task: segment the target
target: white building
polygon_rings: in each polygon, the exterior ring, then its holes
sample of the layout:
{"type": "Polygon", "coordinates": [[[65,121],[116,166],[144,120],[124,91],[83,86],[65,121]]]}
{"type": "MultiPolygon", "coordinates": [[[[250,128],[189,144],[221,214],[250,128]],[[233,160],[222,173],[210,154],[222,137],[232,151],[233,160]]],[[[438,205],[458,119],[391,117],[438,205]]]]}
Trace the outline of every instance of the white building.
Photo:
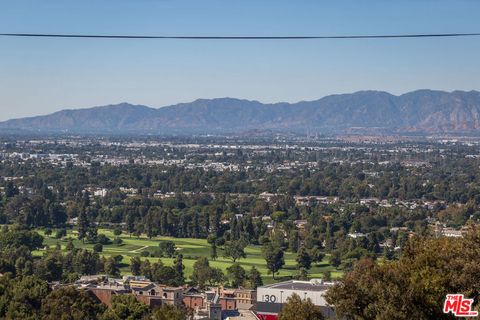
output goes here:
{"type": "Polygon", "coordinates": [[[334,318],[335,314],[332,308],[328,306],[324,296],[328,289],[334,285],[334,282],[326,282],[321,279],[312,279],[309,281],[304,281],[292,280],[268,285],[262,286],[257,288],[257,298],[256,311],[257,315],[265,317],[275,318],[281,310],[284,303],[286,303],[287,299],[295,293],[303,299],[310,299],[314,305],[319,306],[324,314],[328,318],[334,318]]]}

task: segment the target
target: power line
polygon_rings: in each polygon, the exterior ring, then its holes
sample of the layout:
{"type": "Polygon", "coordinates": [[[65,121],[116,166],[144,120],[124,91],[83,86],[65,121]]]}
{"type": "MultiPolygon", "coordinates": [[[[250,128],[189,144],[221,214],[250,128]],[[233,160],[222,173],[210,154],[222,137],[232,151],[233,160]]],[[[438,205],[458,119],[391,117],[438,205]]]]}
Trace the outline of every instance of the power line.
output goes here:
{"type": "Polygon", "coordinates": [[[110,35],[88,34],[52,34],[30,33],[0,33],[0,36],[7,37],[29,37],[52,38],[87,38],[110,39],[163,39],[186,40],[313,40],[317,39],[321,40],[326,39],[381,39],[404,38],[429,38],[452,37],[465,37],[480,36],[480,33],[448,33],[426,34],[397,34],[363,35],[338,35],[316,36],[162,36],[140,35],[110,35]]]}

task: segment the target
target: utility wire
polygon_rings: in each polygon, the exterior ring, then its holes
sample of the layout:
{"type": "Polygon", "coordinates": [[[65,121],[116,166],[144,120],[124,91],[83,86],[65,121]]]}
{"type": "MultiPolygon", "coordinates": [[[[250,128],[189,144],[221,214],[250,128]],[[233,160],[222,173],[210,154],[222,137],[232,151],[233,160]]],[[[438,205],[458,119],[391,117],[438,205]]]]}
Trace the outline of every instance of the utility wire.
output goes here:
{"type": "Polygon", "coordinates": [[[341,39],[381,39],[404,38],[429,38],[452,37],[465,37],[480,36],[480,33],[448,33],[426,34],[402,34],[358,35],[338,35],[316,36],[161,36],[139,35],[110,35],[88,34],[52,34],[30,33],[0,33],[0,36],[7,37],[29,37],[52,38],[88,38],[111,39],[166,39],[189,40],[290,40],[341,39]]]}

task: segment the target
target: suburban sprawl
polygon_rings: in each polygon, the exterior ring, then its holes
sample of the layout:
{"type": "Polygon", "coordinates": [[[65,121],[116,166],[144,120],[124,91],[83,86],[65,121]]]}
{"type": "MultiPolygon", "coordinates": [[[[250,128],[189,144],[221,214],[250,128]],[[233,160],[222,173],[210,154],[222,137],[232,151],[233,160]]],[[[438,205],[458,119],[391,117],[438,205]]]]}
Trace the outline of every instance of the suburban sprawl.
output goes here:
{"type": "Polygon", "coordinates": [[[441,317],[443,298],[449,292],[479,293],[475,283],[480,267],[467,262],[480,253],[480,143],[471,137],[393,137],[294,135],[269,134],[265,135],[144,137],[49,135],[5,135],[0,139],[0,319],[79,319],[75,313],[86,319],[293,319],[291,314],[310,319],[407,319],[411,308],[428,318],[434,313],[441,317]]]}

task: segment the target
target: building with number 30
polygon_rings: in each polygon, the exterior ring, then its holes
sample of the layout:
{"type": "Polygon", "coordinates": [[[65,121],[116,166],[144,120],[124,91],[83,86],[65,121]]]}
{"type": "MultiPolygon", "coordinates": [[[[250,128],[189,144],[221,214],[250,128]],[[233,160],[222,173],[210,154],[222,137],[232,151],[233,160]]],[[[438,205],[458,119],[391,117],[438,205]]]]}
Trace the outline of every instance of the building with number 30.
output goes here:
{"type": "Polygon", "coordinates": [[[292,280],[268,285],[262,286],[257,288],[257,301],[255,313],[260,320],[276,320],[281,310],[283,305],[291,295],[295,293],[303,299],[310,299],[314,305],[319,306],[326,318],[335,318],[334,310],[328,306],[325,300],[324,295],[329,288],[334,285],[334,282],[326,282],[321,279],[313,279],[309,281],[304,281],[292,280]]]}

